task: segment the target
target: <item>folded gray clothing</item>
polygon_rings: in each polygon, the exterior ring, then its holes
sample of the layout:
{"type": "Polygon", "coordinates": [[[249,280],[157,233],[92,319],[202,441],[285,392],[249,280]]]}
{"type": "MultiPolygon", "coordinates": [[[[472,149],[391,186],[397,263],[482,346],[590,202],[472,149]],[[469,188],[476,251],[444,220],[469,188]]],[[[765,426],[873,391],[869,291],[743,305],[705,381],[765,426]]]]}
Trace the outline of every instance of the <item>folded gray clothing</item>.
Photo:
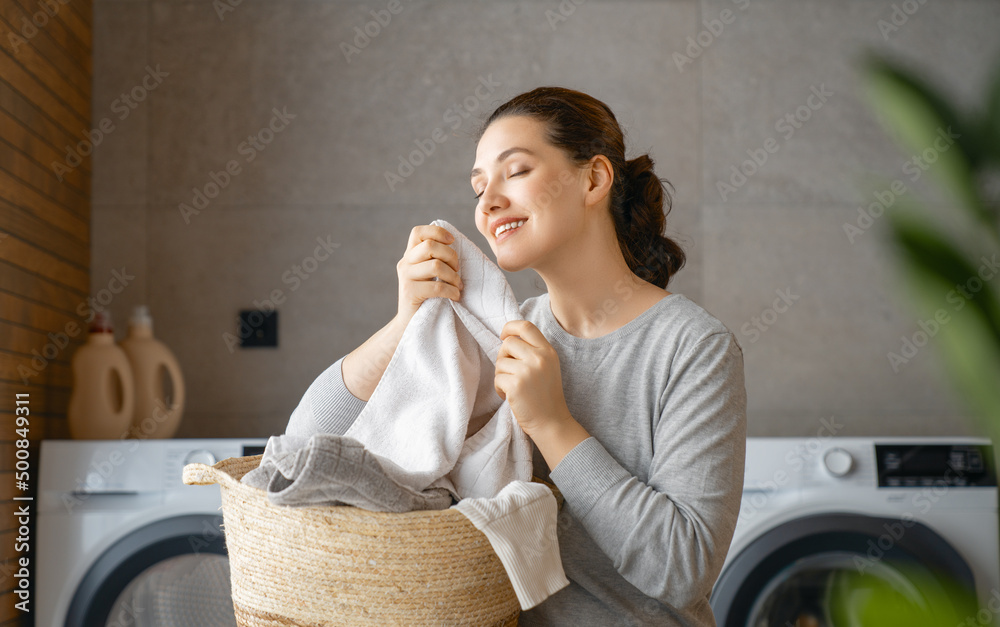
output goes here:
{"type": "Polygon", "coordinates": [[[386,472],[385,465],[392,465],[391,461],[378,458],[356,440],[343,436],[321,433],[306,438],[286,435],[270,437],[259,467],[243,476],[242,483],[265,490],[271,504],[288,506],[331,505],[350,505],[373,511],[396,512],[444,509],[452,505],[452,495],[444,488],[428,488],[419,492],[392,479],[396,472],[386,472]]]}

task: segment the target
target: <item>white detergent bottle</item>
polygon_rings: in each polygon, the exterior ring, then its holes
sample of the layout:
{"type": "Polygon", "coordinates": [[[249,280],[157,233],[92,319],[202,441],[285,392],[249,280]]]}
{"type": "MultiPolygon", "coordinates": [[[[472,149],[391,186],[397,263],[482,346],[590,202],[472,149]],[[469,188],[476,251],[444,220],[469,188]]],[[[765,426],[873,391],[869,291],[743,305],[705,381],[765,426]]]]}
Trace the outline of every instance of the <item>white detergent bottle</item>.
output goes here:
{"type": "Polygon", "coordinates": [[[152,319],[146,306],[137,306],[130,321],[128,336],[121,343],[131,365],[135,381],[135,403],[132,424],[133,437],[140,439],[155,438],[170,438],[176,433],[182,416],[185,399],[184,380],[178,363],[172,352],[161,342],[153,337],[152,319]]]}
{"type": "Polygon", "coordinates": [[[134,412],[134,383],[131,368],[123,350],[114,343],[114,335],[109,312],[96,312],[90,327],[89,340],[75,351],[72,361],[73,385],[67,415],[70,436],[75,439],[119,439],[128,435],[134,412]]]}

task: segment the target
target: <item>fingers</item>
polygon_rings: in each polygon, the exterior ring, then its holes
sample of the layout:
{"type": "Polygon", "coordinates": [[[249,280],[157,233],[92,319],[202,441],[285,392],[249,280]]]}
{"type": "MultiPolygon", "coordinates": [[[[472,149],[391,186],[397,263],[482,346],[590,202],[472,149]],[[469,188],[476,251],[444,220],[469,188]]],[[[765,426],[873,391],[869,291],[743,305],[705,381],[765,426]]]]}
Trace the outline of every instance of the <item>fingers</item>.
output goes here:
{"type": "Polygon", "coordinates": [[[413,309],[426,299],[440,297],[458,301],[464,286],[459,273],[459,259],[457,251],[450,245],[455,239],[451,233],[442,227],[431,225],[421,225],[413,228],[410,234],[407,249],[397,265],[397,271],[400,281],[401,301],[408,302],[413,309]]]}
{"type": "MultiPolygon", "coordinates": [[[[498,353],[497,362],[497,367],[500,367],[501,361],[506,360],[523,360],[529,358],[535,349],[534,347],[519,337],[515,336],[509,336],[503,342],[498,353]]],[[[507,368],[505,371],[511,371],[507,368]]]]}
{"type": "Polygon", "coordinates": [[[507,400],[506,394],[504,390],[501,386],[500,378],[500,374],[495,375],[495,390],[498,396],[503,400],[507,400]]]}
{"type": "Polygon", "coordinates": [[[454,240],[453,235],[446,229],[442,227],[434,225],[417,225],[411,231],[407,247],[409,249],[414,247],[421,242],[427,240],[436,240],[445,244],[451,244],[454,240]]]}
{"type": "MultiPolygon", "coordinates": [[[[408,250],[398,266],[399,275],[401,279],[412,282],[431,282],[436,280],[455,287],[460,291],[464,286],[458,271],[458,259],[457,252],[449,246],[440,243],[427,240],[408,250]]],[[[418,286],[423,289],[427,286],[418,286]]]]}
{"type": "MultiPolygon", "coordinates": [[[[452,234],[442,227],[431,225],[415,226],[411,231],[407,249],[400,263],[415,266],[429,260],[438,260],[449,267],[456,274],[459,270],[459,259],[457,251],[450,245],[454,240],[452,234]]],[[[419,277],[425,279],[436,277],[446,281],[445,272],[436,264],[432,264],[423,268],[423,273],[432,272],[429,276],[419,277]]]]}
{"type": "Polygon", "coordinates": [[[446,298],[458,302],[461,298],[461,288],[452,284],[442,281],[412,281],[410,288],[410,294],[415,303],[419,303],[431,298],[446,298]]]}
{"type": "Polygon", "coordinates": [[[501,335],[502,343],[498,352],[496,363],[496,375],[514,375],[522,377],[530,377],[533,370],[541,367],[552,359],[558,359],[554,349],[537,327],[530,322],[525,320],[507,322],[503,327],[501,335]]]}
{"type": "Polygon", "coordinates": [[[548,341],[537,327],[529,321],[525,320],[517,320],[506,323],[502,329],[500,339],[505,342],[508,338],[519,338],[529,345],[537,348],[541,348],[550,346],[548,341]]]}
{"type": "Polygon", "coordinates": [[[459,269],[459,260],[457,251],[449,245],[433,240],[425,240],[420,242],[413,247],[408,249],[404,254],[403,260],[411,265],[415,265],[425,261],[435,259],[439,260],[457,272],[459,269]]]}
{"type": "Polygon", "coordinates": [[[461,289],[463,286],[459,273],[444,262],[438,259],[429,259],[429,260],[411,265],[407,265],[403,270],[404,278],[414,281],[431,281],[435,279],[442,281],[461,289]]]}

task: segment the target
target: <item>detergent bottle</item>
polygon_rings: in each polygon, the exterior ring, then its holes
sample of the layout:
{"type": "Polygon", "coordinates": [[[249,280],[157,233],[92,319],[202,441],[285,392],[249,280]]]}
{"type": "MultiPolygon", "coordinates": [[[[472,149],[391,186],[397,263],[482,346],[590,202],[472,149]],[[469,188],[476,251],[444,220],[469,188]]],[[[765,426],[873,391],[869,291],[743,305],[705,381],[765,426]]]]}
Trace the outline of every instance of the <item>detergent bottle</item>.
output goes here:
{"type": "Polygon", "coordinates": [[[87,342],[77,349],[72,360],[73,384],[67,416],[70,435],[75,439],[119,439],[127,436],[132,422],[135,396],[132,371],[124,351],[114,343],[114,334],[109,312],[96,312],[90,326],[87,342]]]}
{"type": "Polygon", "coordinates": [[[184,408],[185,392],[183,377],[178,363],[172,352],[161,342],[153,337],[152,320],[147,306],[137,306],[130,320],[128,336],[120,343],[131,365],[135,381],[135,401],[132,422],[133,437],[141,439],[154,438],[171,438],[178,429],[184,408]]]}

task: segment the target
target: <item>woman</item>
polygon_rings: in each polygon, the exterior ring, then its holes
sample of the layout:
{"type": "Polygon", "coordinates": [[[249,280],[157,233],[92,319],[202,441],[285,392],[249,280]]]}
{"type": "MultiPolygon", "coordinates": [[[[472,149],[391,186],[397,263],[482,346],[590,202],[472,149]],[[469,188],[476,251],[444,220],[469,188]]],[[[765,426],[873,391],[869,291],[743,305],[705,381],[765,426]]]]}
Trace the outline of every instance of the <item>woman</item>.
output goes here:
{"type": "MultiPolygon", "coordinates": [[[[521,625],[715,625],[708,598],[726,556],[740,507],[745,445],[745,396],[742,352],[731,331],[697,304],[664,288],[686,258],[677,244],[662,235],[670,201],[648,155],[625,161],[622,131],[608,106],[578,91],[541,87],[502,104],[487,121],[480,135],[471,181],[477,199],[476,224],[504,270],[534,269],[546,283],[547,293],[521,304],[523,319],[505,324],[494,384],[537,449],[535,474],[548,477],[566,497],[558,536],[564,567],[571,584],[522,616],[521,625]]],[[[396,318],[341,362],[343,416],[325,429],[343,432],[370,397],[410,318],[425,299],[439,297],[458,300],[463,286],[449,232],[433,225],[413,228],[406,251],[398,264],[399,304],[396,318]]]]}

